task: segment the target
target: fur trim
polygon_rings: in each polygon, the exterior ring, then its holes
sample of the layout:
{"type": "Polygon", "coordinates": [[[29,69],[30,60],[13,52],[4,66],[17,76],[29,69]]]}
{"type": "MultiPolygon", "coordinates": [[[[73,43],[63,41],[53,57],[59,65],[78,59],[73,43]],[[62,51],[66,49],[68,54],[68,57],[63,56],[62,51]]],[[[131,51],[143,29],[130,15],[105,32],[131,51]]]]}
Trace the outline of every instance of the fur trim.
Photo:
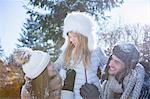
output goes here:
{"type": "Polygon", "coordinates": [[[88,46],[90,50],[92,50],[96,48],[96,38],[95,38],[97,30],[97,24],[93,18],[88,14],[84,12],[73,12],[69,14],[68,14],[64,20],[64,26],[63,37],[66,39],[64,44],[63,47],[64,48],[66,48],[67,44],[67,33],[70,32],[76,32],[81,34],[87,37],[88,37],[88,46]]]}

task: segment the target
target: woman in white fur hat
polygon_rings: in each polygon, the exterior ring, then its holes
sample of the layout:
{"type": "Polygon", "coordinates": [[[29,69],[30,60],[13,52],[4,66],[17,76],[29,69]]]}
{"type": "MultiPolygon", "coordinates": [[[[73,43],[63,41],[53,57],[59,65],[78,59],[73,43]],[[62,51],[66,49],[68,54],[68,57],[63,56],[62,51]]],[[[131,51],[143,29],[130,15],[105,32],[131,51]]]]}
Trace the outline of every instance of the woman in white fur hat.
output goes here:
{"type": "Polygon", "coordinates": [[[95,36],[97,31],[96,30],[97,26],[96,23],[92,17],[88,14],[84,12],[73,12],[69,14],[66,17],[64,21],[64,25],[63,36],[65,38],[65,42],[62,48],[63,52],[53,65],[59,71],[60,75],[64,81],[64,82],[61,94],[61,99],[82,99],[82,97],[80,95],[80,88],[83,84],[88,83],[96,85],[99,89],[99,79],[97,76],[97,70],[99,67],[104,70],[107,59],[103,52],[102,52],[100,48],[96,48],[95,36]]]}
{"type": "Polygon", "coordinates": [[[19,48],[15,50],[14,54],[14,58],[16,63],[22,66],[23,71],[25,74],[25,83],[22,87],[21,92],[21,99],[60,99],[61,84],[61,80],[59,75],[50,64],[50,55],[47,53],[40,51],[32,51],[31,49],[25,48],[19,48]]]}

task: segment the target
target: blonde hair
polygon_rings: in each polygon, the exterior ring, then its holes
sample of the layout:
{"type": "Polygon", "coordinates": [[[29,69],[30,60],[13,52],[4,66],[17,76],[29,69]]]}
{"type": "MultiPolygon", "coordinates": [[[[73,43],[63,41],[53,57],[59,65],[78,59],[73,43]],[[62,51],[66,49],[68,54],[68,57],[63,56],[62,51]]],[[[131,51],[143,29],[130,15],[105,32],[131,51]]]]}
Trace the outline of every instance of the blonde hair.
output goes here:
{"type": "Polygon", "coordinates": [[[47,68],[40,74],[42,75],[40,75],[36,78],[32,80],[31,94],[36,97],[43,99],[45,94],[45,90],[49,85],[48,72],[47,68]]]}
{"type": "Polygon", "coordinates": [[[73,55],[73,59],[74,63],[73,65],[77,64],[81,61],[82,61],[85,68],[87,68],[90,63],[90,59],[91,55],[88,47],[88,38],[85,36],[81,34],[77,33],[75,33],[77,36],[78,42],[78,46],[75,48],[73,44],[69,41],[69,38],[68,41],[68,45],[66,49],[64,54],[65,60],[65,66],[68,70],[68,68],[72,68],[72,66],[70,66],[70,64],[71,56],[73,55]],[[73,54],[73,49],[74,49],[74,53],[73,54]]]}

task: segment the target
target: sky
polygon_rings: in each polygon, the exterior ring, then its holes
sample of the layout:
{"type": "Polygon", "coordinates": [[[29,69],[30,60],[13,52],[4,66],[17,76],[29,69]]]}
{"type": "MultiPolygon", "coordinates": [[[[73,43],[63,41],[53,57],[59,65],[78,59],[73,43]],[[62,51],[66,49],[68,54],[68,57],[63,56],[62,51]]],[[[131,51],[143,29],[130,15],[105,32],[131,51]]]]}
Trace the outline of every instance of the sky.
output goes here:
{"type": "MultiPolygon", "coordinates": [[[[26,11],[23,7],[23,0],[0,0],[0,44],[4,50],[6,56],[12,53],[13,49],[16,48],[17,40],[19,38],[21,31],[22,26],[23,28],[23,24],[25,21],[26,16],[27,18],[26,11]]],[[[110,22],[112,24],[126,24],[139,23],[150,24],[150,0],[125,0],[125,3],[118,8],[113,9],[111,12],[109,12],[105,13],[112,16],[112,18],[110,22]]]]}
{"type": "Polygon", "coordinates": [[[125,1],[121,7],[116,8],[112,10],[113,11],[106,13],[111,16],[112,16],[112,18],[111,23],[115,23],[116,25],[116,23],[121,24],[119,23],[124,24],[140,23],[143,24],[150,24],[150,0],[123,0],[125,1]]]}
{"type": "Polygon", "coordinates": [[[22,27],[24,22],[25,22],[26,15],[26,11],[23,7],[23,2],[20,1],[22,0],[0,0],[0,44],[4,50],[4,51],[6,55],[11,53],[16,46],[17,40],[18,37],[19,39],[19,33],[21,33],[21,27],[22,27]]]}

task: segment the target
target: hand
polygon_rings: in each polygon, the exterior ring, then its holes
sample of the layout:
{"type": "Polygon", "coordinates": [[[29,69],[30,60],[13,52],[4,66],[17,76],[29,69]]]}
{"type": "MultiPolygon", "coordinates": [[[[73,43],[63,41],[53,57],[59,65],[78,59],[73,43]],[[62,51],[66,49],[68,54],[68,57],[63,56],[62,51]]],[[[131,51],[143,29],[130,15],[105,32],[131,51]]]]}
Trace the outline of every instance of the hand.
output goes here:
{"type": "Polygon", "coordinates": [[[66,74],[66,79],[64,81],[64,85],[62,89],[62,90],[66,90],[73,91],[74,87],[75,78],[76,74],[75,70],[69,69],[66,74]]]}
{"type": "Polygon", "coordinates": [[[100,92],[99,92],[97,87],[93,84],[89,84],[87,83],[83,85],[82,86],[80,89],[80,93],[83,98],[84,99],[99,99],[100,98],[99,95],[100,97],[100,92]]]}

